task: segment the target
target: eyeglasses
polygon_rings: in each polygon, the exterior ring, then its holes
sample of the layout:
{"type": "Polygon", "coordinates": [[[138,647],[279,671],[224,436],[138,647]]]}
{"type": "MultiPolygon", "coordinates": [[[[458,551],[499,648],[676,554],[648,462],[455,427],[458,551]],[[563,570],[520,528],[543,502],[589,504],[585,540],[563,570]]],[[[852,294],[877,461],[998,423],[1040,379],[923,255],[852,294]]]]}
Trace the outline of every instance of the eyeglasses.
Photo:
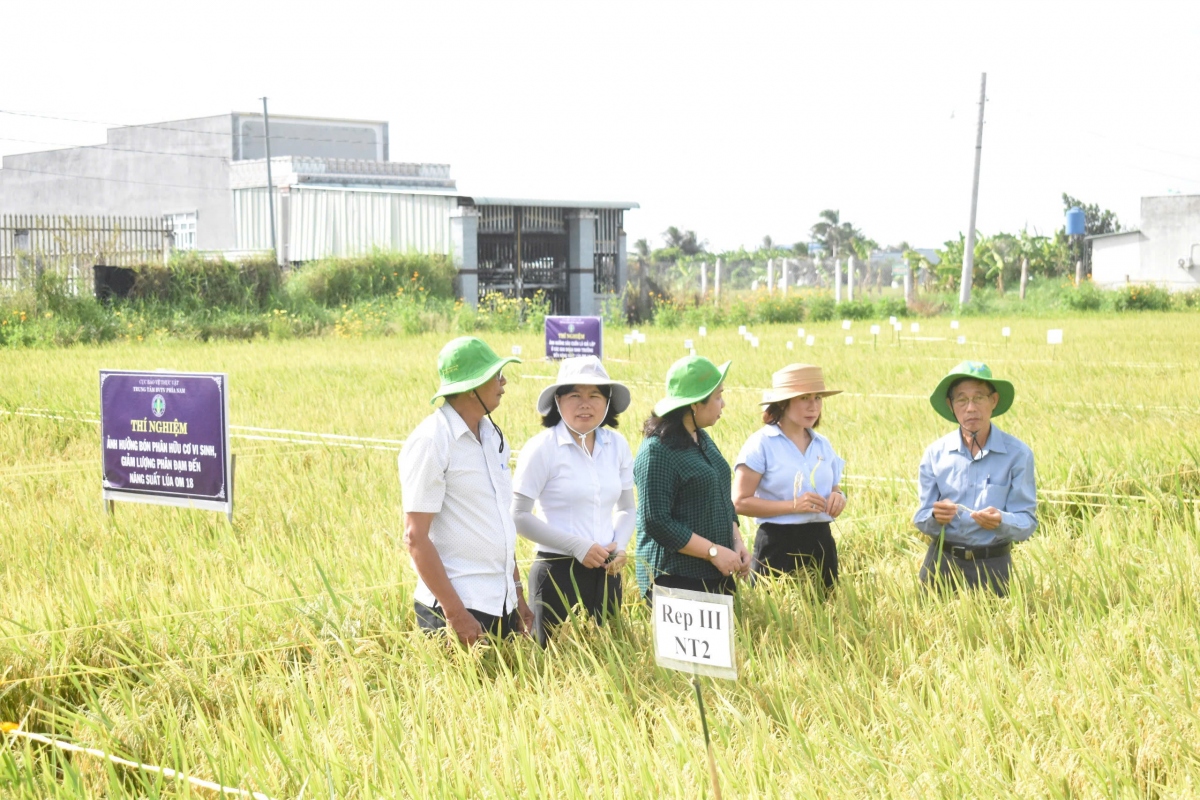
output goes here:
{"type": "Polygon", "coordinates": [[[982,407],[988,403],[991,399],[993,395],[975,395],[971,396],[959,396],[952,399],[952,405],[957,409],[966,409],[972,404],[977,408],[982,407]]]}

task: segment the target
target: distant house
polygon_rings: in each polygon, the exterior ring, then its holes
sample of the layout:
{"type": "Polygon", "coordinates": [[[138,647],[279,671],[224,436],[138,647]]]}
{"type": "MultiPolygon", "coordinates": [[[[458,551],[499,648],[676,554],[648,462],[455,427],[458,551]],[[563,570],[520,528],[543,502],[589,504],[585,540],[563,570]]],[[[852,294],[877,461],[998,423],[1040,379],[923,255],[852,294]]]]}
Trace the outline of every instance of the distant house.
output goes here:
{"type": "Polygon", "coordinates": [[[1169,195],[1141,198],[1141,223],[1139,229],[1086,237],[1092,246],[1092,280],[1098,287],[1113,288],[1128,284],[1154,284],[1174,291],[1200,289],[1200,195],[1169,195]]]}
{"type": "Polygon", "coordinates": [[[638,203],[605,201],[565,201],[460,195],[448,164],[390,162],[388,122],[287,116],[270,117],[270,176],[263,114],[233,113],[216,116],[109,129],[106,144],[6,156],[0,169],[0,215],[165,216],[174,234],[174,248],[230,253],[271,251],[284,263],[299,264],[328,256],[356,255],[377,248],[453,255],[460,269],[460,294],[472,303],[489,290],[525,297],[541,290],[557,312],[590,314],[604,298],[622,290],[626,281],[623,214],[638,203]]]}

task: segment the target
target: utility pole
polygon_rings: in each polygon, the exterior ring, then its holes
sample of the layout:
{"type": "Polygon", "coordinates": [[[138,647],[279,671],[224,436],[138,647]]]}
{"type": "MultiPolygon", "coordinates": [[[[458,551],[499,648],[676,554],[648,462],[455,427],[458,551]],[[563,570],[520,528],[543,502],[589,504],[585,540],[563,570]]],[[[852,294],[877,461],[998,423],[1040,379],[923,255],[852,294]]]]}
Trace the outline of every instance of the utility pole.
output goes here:
{"type": "Polygon", "coordinates": [[[960,305],[965,305],[969,303],[971,294],[974,260],[974,251],[976,235],[976,220],[982,141],[986,95],[986,73],[982,73],[976,146],[970,216],[966,246],[964,256],[960,289],[960,305]]]}
{"type": "Polygon", "coordinates": [[[279,258],[276,241],[276,226],[271,165],[271,158],[269,128],[269,118],[267,106],[267,97],[263,96],[262,100],[264,117],[264,137],[266,161],[268,190],[270,234],[272,252],[277,262],[279,258]]]}

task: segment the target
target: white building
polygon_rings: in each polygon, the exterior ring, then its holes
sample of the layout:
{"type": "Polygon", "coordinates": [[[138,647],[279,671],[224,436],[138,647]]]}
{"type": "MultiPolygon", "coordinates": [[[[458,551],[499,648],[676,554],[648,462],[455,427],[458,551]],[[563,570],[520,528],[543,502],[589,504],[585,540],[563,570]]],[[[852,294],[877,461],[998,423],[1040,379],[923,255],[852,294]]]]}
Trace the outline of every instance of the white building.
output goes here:
{"type": "Polygon", "coordinates": [[[1141,198],[1141,223],[1139,229],[1087,237],[1092,245],[1092,281],[1101,288],[1115,288],[1127,284],[1153,284],[1174,291],[1200,289],[1200,195],[1170,195],[1141,198]]]}

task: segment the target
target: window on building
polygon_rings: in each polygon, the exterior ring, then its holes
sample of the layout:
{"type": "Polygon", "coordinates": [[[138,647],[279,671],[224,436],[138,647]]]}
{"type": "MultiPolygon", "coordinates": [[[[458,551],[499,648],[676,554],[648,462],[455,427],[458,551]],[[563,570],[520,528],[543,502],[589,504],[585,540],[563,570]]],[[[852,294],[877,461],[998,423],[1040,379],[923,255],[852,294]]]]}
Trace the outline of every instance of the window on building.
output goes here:
{"type": "Polygon", "coordinates": [[[174,249],[179,250],[196,250],[197,211],[168,215],[174,237],[174,249]]]}

